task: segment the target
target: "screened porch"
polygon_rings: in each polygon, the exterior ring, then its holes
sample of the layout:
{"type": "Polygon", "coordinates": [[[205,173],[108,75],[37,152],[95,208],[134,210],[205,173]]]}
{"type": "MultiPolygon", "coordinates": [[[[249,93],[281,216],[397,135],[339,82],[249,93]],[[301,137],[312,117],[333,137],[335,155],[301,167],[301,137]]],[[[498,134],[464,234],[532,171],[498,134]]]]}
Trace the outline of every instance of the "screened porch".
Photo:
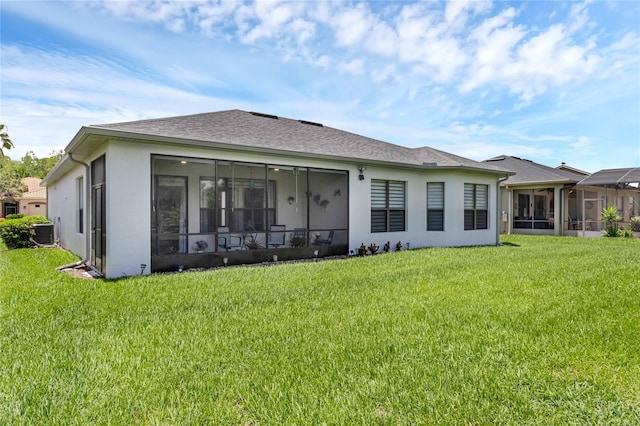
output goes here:
{"type": "Polygon", "coordinates": [[[152,162],[151,250],[153,271],[173,270],[192,267],[211,267],[232,264],[261,262],[348,253],[348,171],[249,162],[178,157],[154,156],[152,162]]]}

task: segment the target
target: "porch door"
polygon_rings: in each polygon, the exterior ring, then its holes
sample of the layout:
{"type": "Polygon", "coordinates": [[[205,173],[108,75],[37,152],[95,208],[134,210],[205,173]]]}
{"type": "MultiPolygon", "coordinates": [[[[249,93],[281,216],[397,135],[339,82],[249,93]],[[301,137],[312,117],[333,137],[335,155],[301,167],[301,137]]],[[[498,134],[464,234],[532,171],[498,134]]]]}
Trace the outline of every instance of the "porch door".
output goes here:
{"type": "Polygon", "coordinates": [[[156,183],[155,205],[158,240],[158,248],[159,254],[166,254],[185,253],[188,251],[187,242],[187,219],[188,215],[187,204],[187,176],[172,176],[158,175],[156,183]]]}
{"type": "Polygon", "coordinates": [[[94,268],[100,272],[104,272],[106,257],[106,196],[105,187],[106,183],[105,166],[105,157],[103,156],[91,162],[91,180],[92,184],[91,199],[92,206],[91,217],[92,224],[91,231],[92,246],[91,261],[94,268]]]}

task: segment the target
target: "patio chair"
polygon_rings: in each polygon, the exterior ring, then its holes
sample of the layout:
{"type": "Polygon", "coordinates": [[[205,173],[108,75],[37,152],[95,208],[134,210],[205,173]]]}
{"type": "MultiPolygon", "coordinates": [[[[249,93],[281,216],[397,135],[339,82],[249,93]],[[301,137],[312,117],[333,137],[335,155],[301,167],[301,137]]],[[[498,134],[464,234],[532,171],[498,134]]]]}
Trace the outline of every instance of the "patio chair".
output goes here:
{"type": "Polygon", "coordinates": [[[327,238],[325,239],[319,239],[319,238],[314,241],[314,245],[331,245],[333,237],[334,237],[335,230],[330,230],[327,238]]]}
{"type": "Polygon", "coordinates": [[[242,238],[239,236],[230,234],[229,226],[219,226],[218,229],[218,234],[217,239],[218,247],[222,248],[228,251],[232,249],[241,249],[242,245],[242,238]]]}
{"type": "Polygon", "coordinates": [[[293,237],[298,238],[306,238],[306,228],[295,228],[294,230],[293,237]]]}
{"type": "Polygon", "coordinates": [[[290,234],[290,238],[289,243],[292,247],[301,247],[306,246],[306,242],[307,232],[306,228],[295,228],[293,233],[290,234]]]}
{"type": "Polygon", "coordinates": [[[285,233],[286,225],[277,225],[275,224],[270,226],[270,228],[267,245],[272,246],[276,248],[285,244],[285,233]]]}

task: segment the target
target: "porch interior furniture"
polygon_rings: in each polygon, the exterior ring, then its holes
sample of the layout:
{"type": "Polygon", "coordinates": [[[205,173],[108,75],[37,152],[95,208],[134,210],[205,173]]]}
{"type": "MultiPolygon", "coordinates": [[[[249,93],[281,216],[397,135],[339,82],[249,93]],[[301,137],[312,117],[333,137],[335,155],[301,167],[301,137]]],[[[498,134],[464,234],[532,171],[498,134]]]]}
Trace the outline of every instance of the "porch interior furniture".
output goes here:
{"type": "Polygon", "coordinates": [[[269,226],[270,227],[267,245],[277,248],[280,246],[285,245],[285,233],[286,225],[278,225],[274,224],[269,226]]]}
{"type": "Polygon", "coordinates": [[[296,238],[306,238],[306,228],[295,228],[294,230],[293,237],[296,238]]]}
{"type": "Polygon", "coordinates": [[[318,238],[314,241],[314,245],[331,245],[333,237],[334,237],[335,230],[330,230],[327,238],[326,239],[322,239],[318,238]]]}
{"type": "Polygon", "coordinates": [[[293,247],[303,247],[307,245],[307,232],[306,228],[294,228],[294,232],[290,234],[289,244],[293,247]]]}
{"type": "Polygon", "coordinates": [[[228,226],[222,226],[218,228],[218,235],[217,237],[218,247],[222,248],[228,251],[232,249],[241,249],[242,245],[242,239],[240,236],[231,234],[228,226]]]}

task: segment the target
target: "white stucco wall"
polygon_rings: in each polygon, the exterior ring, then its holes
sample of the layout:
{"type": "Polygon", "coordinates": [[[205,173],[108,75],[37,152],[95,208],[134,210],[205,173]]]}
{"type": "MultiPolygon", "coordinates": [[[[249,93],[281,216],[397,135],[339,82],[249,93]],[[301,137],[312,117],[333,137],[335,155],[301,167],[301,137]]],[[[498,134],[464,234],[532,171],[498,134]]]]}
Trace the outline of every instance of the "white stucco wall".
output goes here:
{"type": "Polygon", "coordinates": [[[85,219],[83,234],[77,232],[77,181],[81,176],[85,185],[88,184],[89,179],[86,175],[84,166],[78,165],[60,179],[51,185],[47,187],[47,211],[46,215],[50,221],[54,224],[55,237],[61,246],[83,259],[87,255],[86,250],[85,237],[89,231],[89,226],[85,219]]]}
{"type": "Polygon", "coordinates": [[[400,240],[405,248],[409,242],[411,248],[426,247],[496,244],[496,177],[481,173],[462,171],[433,170],[413,172],[405,170],[367,166],[364,180],[359,180],[357,171],[351,174],[350,183],[350,249],[357,249],[362,242],[367,246],[371,243],[375,243],[381,247],[388,241],[394,246],[400,240]],[[370,191],[371,179],[382,179],[406,181],[407,221],[406,232],[371,233],[370,208],[371,202],[370,191]],[[465,183],[482,184],[489,185],[489,207],[488,230],[464,230],[464,216],[463,199],[465,183]],[[426,231],[426,186],[427,182],[445,182],[445,218],[444,231],[426,231]]]}
{"type": "MultiPolygon", "coordinates": [[[[326,210],[348,211],[348,217],[339,218],[349,230],[348,236],[340,236],[352,251],[362,244],[375,243],[382,247],[388,240],[393,246],[400,241],[407,247],[449,246],[495,244],[497,240],[496,184],[497,176],[479,172],[431,169],[417,170],[366,165],[364,181],[358,179],[358,162],[330,162],[325,160],[271,155],[255,152],[243,153],[164,144],[112,140],[85,160],[89,162],[104,153],[106,160],[106,217],[107,239],[104,272],[108,278],[140,274],[140,264],[148,265],[144,273],[151,271],[151,155],[160,155],[249,162],[348,171],[349,188],[340,188],[339,180],[327,183],[327,188],[314,188],[330,201],[326,210]],[[371,178],[406,181],[407,219],[406,232],[370,233],[370,208],[371,178]],[[463,201],[464,183],[489,184],[489,206],[488,229],[465,231],[463,201]],[[445,231],[426,231],[426,182],[445,182],[445,231]],[[342,196],[334,195],[338,188],[342,196]]],[[[85,234],[75,234],[76,178],[84,173],[84,167],[78,166],[49,187],[49,217],[56,222],[56,229],[64,246],[80,256],[85,257],[85,236],[90,238],[89,223],[85,223],[85,234]]],[[[277,220],[291,229],[304,226],[306,218],[306,177],[301,171],[298,192],[298,204],[287,204],[287,198],[297,193],[291,179],[278,180],[278,174],[269,171],[269,179],[277,180],[278,214],[277,220]]],[[[191,205],[199,199],[199,176],[211,176],[205,164],[203,174],[192,167],[188,175],[188,198],[191,205]]],[[[189,208],[189,232],[199,233],[199,213],[197,208],[189,208]]],[[[323,215],[312,219],[312,226],[322,230],[323,215]]],[[[184,175],[184,170],[176,170],[168,174],[184,175]]],[[[326,227],[337,226],[335,219],[326,227]]],[[[85,175],[84,181],[88,186],[89,178],[85,175]]]]}
{"type": "Polygon", "coordinates": [[[140,274],[140,264],[148,265],[145,272],[149,272],[150,263],[150,155],[146,149],[139,149],[137,144],[120,141],[111,141],[108,145],[106,153],[106,221],[107,233],[105,275],[109,277],[116,277],[140,274]]]}

